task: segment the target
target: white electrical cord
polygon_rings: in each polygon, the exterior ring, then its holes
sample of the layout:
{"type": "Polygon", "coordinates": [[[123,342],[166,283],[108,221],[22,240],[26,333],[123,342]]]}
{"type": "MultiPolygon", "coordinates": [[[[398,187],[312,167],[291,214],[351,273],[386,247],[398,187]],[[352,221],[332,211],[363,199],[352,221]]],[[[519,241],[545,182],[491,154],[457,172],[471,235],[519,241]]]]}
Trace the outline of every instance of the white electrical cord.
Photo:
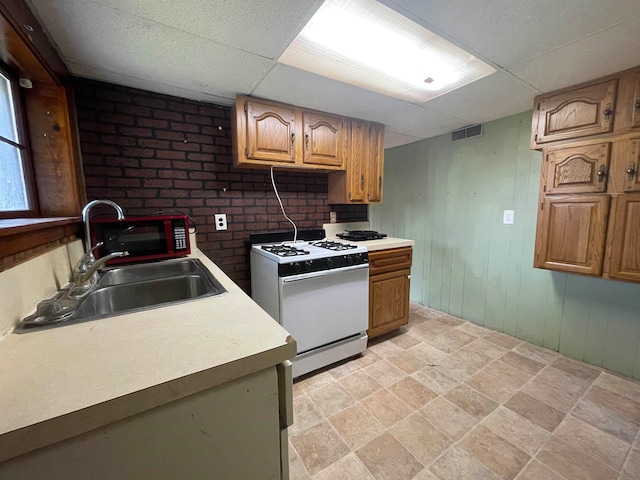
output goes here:
{"type": "Polygon", "coordinates": [[[270,169],[271,179],[272,184],[275,194],[280,206],[283,216],[293,225],[294,231],[294,236],[293,243],[295,244],[297,240],[297,226],[287,215],[284,208],[276,186],[274,176],[274,169],[273,164],[270,169]]]}

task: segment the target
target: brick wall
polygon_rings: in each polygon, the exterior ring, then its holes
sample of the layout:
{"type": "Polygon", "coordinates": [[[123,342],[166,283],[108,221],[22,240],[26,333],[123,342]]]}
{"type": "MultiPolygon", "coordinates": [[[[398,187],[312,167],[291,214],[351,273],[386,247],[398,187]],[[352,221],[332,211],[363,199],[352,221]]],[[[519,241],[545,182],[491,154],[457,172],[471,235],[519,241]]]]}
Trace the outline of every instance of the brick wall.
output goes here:
{"type": "MultiPolygon", "coordinates": [[[[247,240],[251,232],[291,230],[291,226],[283,217],[272,189],[268,171],[232,167],[230,117],[230,107],[194,101],[78,78],[74,87],[84,170],[88,199],[109,198],[120,204],[128,216],[177,211],[189,214],[197,225],[197,245],[235,281],[248,292],[250,286],[247,240]],[[228,231],[215,231],[214,218],[215,213],[227,213],[228,231]]],[[[367,220],[367,206],[330,206],[327,201],[327,174],[276,171],[276,182],[287,213],[301,229],[318,228],[329,221],[329,211],[337,211],[339,221],[367,220]]]]}

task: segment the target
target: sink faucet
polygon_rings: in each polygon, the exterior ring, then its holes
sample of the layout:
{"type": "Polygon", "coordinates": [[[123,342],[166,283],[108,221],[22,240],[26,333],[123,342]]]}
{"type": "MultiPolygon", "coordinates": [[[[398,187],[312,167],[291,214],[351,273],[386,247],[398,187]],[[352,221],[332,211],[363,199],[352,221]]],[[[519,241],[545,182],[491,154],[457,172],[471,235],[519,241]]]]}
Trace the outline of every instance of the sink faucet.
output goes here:
{"type": "Polygon", "coordinates": [[[80,297],[87,293],[95,283],[97,279],[97,271],[104,266],[106,262],[114,258],[128,256],[130,252],[124,251],[113,252],[97,260],[94,259],[92,251],[101,246],[102,241],[89,249],[77,263],[73,270],[73,282],[70,289],[71,297],[80,297]]]}
{"type": "Polygon", "coordinates": [[[114,202],[110,200],[93,200],[84,207],[82,211],[82,221],[84,225],[85,233],[85,248],[91,257],[93,257],[91,245],[91,241],[89,217],[91,209],[95,206],[101,204],[110,206],[116,210],[118,220],[122,220],[125,218],[124,213],[122,209],[119,205],[114,202]]]}

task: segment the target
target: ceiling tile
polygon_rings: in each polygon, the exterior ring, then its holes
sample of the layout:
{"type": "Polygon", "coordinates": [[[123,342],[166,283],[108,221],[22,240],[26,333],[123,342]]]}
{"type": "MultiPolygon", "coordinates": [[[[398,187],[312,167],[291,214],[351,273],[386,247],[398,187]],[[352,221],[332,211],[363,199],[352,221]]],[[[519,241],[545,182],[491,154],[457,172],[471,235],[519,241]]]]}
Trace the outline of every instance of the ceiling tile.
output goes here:
{"type": "Polygon", "coordinates": [[[636,0],[617,0],[613,3],[579,0],[531,0],[527,1],[499,0],[486,1],[468,0],[445,1],[435,0],[382,0],[382,2],[439,33],[443,33],[465,46],[473,53],[477,53],[503,67],[509,67],[541,53],[588,35],[640,14],[640,2],[636,0]]]}
{"type": "MultiPolygon", "coordinates": [[[[320,0],[272,0],[266,1],[244,0],[191,0],[187,2],[172,0],[93,0],[96,3],[168,26],[239,49],[272,59],[278,57],[297,33],[301,30],[323,1],[320,0]]],[[[50,0],[32,0],[35,5],[40,6],[50,0]]]]}
{"type": "Polygon", "coordinates": [[[410,136],[395,132],[385,129],[384,136],[384,148],[386,149],[411,143],[422,140],[422,138],[410,136]]]}
{"type": "Polygon", "coordinates": [[[547,92],[590,80],[636,66],[640,64],[640,54],[638,30],[639,17],[627,21],[616,26],[534,58],[510,69],[511,72],[542,92],[547,92]]]}
{"type": "Polygon", "coordinates": [[[533,108],[533,98],[541,92],[531,87],[517,78],[505,72],[497,72],[490,76],[434,99],[424,104],[427,108],[459,118],[467,120],[469,124],[486,122],[528,110],[533,108]]]}

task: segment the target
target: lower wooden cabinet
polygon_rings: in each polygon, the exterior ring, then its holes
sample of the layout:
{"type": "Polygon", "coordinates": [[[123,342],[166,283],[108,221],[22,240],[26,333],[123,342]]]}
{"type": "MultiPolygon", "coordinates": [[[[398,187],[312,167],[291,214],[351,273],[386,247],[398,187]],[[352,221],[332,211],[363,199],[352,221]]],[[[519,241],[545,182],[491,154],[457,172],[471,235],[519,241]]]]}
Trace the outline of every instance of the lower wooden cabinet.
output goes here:
{"type": "Polygon", "coordinates": [[[631,281],[640,282],[640,194],[627,194],[619,196],[613,200],[610,243],[611,257],[608,277],[631,281]]]}
{"type": "Polygon", "coordinates": [[[409,313],[410,270],[412,259],[412,247],[407,247],[369,252],[370,273],[369,282],[369,328],[367,332],[370,339],[396,329],[408,323],[409,313]]]}

